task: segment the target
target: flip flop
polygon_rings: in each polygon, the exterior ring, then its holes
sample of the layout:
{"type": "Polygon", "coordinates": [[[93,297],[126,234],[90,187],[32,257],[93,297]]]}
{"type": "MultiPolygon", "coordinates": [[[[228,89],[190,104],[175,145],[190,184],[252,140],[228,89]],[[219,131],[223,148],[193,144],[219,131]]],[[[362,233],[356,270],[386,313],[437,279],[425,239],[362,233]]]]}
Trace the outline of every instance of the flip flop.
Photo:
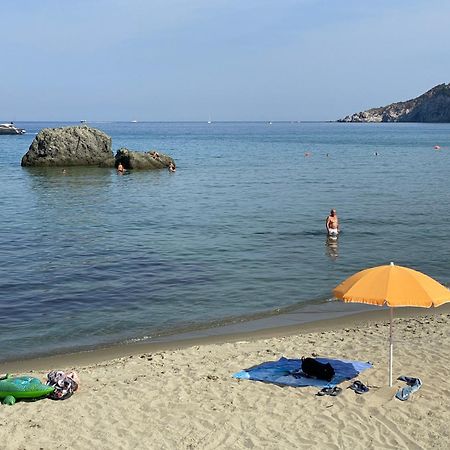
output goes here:
{"type": "Polygon", "coordinates": [[[342,388],[336,386],[336,387],[333,388],[331,393],[328,395],[333,396],[337,396],[342,392],[342,388]]]}
{"type": "Polygon", "coordinates": [[[361,394],[367,392],[368,390],[367,386],[364,385],[361,381],[357,380],[356,380],[348,387],[356,392],[356,393],[361,394]]]}
{"type": "Polygon", "coordinates": [[[318,396],[331,395],[333,388],[326,387],[315,394],[318,396]]]}
{"type": "Polygon", "coordinates": [[[342,391],[342,388],[336,386],[332,388],[328,387],[326,387],[324,388],[315,395],[320,396],[322,396],[326,395],[335,396],[339,395],[342,391]]]}
{"type": "Polygon", "coordinates": [[[355,393],[360,394],[361,394],[365,393],[369,391],[369,388],[360,381],[359,380],[355,380],[349,387],[351,389],[355,391],[355,393]]]}

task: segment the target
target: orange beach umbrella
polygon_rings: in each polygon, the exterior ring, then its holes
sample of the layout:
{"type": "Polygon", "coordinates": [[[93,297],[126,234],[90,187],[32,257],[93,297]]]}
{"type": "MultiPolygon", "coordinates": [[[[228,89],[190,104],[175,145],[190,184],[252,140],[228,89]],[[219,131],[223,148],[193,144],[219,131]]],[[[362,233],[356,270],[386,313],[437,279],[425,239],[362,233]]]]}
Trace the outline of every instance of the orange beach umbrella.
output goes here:
{"type": "Polygon", "coordinates": [[[390,337],[389,360],[389,385],[392,386],[393,333],[393,307],[426,307],[437,306],[450,301],[450,290],[430,277],[420,272],[391,263],[390,265],[384,265],[363,270],[351,276],[337,286],[333,291],[334,296],[347,302],[363,303],[390,307],[390,337]]]}

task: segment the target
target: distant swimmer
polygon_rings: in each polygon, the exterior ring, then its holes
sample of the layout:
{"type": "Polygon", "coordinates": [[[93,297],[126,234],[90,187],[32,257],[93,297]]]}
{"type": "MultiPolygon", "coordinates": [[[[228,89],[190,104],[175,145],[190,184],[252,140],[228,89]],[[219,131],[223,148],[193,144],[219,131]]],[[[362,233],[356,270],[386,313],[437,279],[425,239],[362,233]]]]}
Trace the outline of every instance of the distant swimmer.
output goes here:
{"type": "Polygon", "coordinates": [[[327,232],[330,237],[337,237],[339,233],[339,221],[335,209],[332,209],[326,220],[326,226],[327,232]]]}
{"type": "Polygon", "coordinates": [[[120,161],[117,167],[117,172],[120,173],[124,173],[125,171],[125,170],[121,162],[120,161]]]}
{"type": "Polygon", "coordinates": [[[434,148],[436,150],[440,150],[441,148],[439,145],[435,145],[434,148]]]}

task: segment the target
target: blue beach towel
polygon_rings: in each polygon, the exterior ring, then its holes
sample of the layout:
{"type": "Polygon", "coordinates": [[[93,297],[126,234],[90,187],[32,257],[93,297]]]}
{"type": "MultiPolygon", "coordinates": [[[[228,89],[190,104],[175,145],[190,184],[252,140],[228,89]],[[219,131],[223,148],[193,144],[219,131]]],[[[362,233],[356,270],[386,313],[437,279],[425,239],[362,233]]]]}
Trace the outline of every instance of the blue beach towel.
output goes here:
{"type": "Polygon", "coordinates": [[[335,374],[331,381],[322,380],[308,377],[301,372],[302,359],[290,359],[282,357],[277,361],[269,361],[235,373],[233,377],[239,379],[247,379],[272,383],[280,385],[284,385],[296,387],[305,386],[316,386],[321,388],[328,387],[334,387],[343,381],[348,380],[353,378],[366,369],[373,367],[371,363],[367,362],[354,361],[325,358],[316,358],[316,360],[322,363],[330,363],[335,370],[335,374]]]}

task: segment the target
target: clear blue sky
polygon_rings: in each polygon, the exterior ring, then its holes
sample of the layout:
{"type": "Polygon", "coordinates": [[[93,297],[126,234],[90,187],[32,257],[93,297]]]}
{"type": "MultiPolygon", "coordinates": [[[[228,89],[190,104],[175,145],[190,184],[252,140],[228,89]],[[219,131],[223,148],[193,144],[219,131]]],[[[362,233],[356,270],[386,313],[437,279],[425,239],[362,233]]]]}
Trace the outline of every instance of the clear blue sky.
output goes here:
{"type": "Polygon", "coordinates": [[[207,120],[210,113],[213,120],[334,120],[347,114],[417,96],[437,84],[450,82],[450,2],[433,0],[153,0],[18,0],[1,2],[0,121],[43,120],[207,120]]]}

